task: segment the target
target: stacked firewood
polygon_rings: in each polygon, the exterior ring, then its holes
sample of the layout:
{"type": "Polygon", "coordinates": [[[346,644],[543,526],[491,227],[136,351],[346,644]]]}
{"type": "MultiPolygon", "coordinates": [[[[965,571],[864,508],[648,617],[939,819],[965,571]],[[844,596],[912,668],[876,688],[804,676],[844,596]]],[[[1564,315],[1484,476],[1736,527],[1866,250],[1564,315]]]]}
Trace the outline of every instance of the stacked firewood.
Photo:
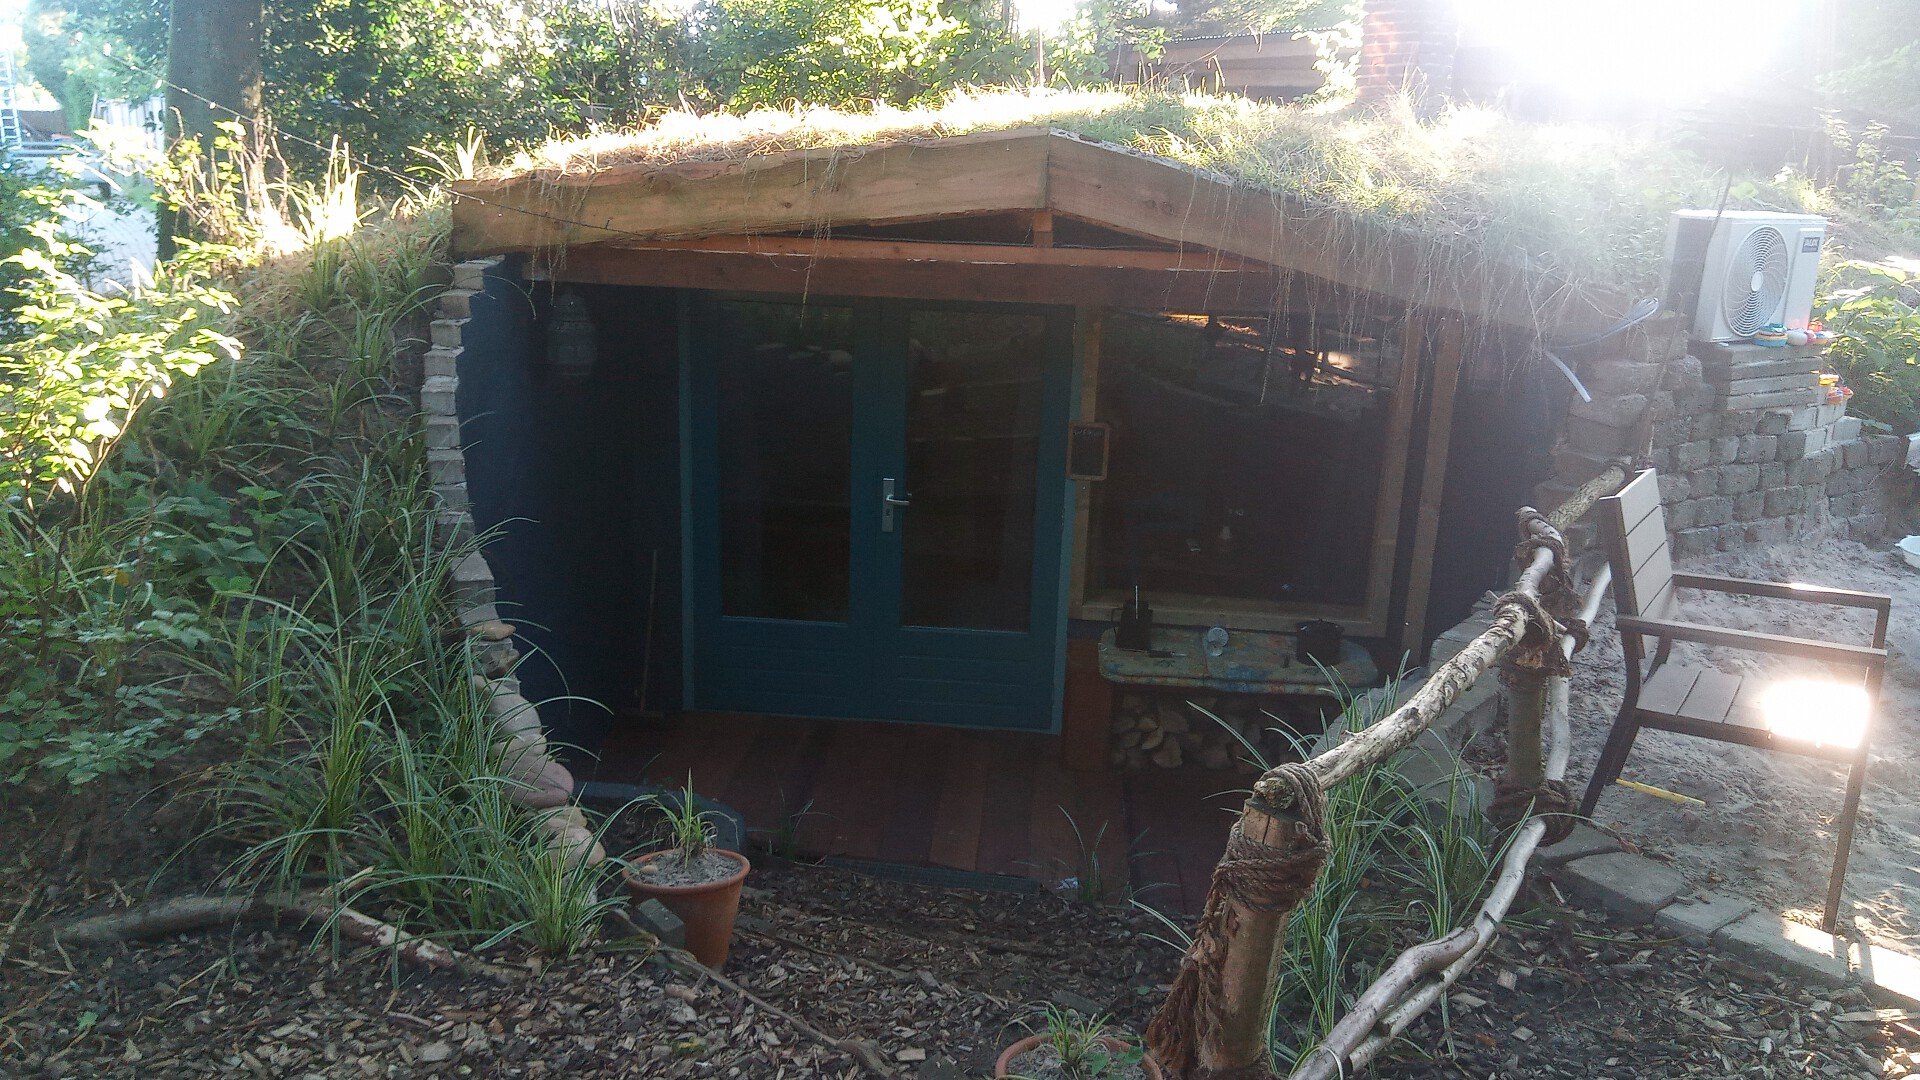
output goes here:
{"type": "Polygon", "coordinates": [[[1221,771],[1252,772],[1243,738],[1259,747],[1275,721],[1261,713],[1258,699],[1228,695],[1194,695],[1122,691],[1115,696],[1110,743],[1111,762],[1120,769],[1173,768],[1190,765],[1221,771]]]}

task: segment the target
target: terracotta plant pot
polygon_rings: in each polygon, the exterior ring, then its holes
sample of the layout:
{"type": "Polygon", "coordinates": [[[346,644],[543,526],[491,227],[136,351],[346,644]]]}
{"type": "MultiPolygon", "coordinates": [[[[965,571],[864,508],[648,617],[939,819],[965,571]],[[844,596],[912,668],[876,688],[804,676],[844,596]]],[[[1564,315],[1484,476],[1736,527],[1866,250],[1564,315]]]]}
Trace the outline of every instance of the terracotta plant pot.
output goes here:
{"type": "MultiPolygon", "coordinates": [[[[1022,1039],[1003,1050],[996,1063],[994,1076],[1000,1079],[1011,1075],[1012,1062],[1022,1055],[1036,1048],[1044,1039],[1044,1035],[1036,1034],[1022,1039]]],[[[1150,1080],[1163,1080],[1163,1073],[1150,1054],[1143,1057],[1140,1063],[1142,1070],[1150,1080]]],[[[1119,1039],[1110,1038],[1103,1041],[1108,1048],[1116,1051],[1124,1049],[1128,1044],[1119,1039]]]]}
{"type": "MultiPolygon", "coordinates": [[[[625,873],[625,885],[638,900],[658,899],[685,923],[687,949],[703,964],[717,971],[724,965],[728,957],[744,879],[752,867],[749,860],[738,852],[712,848],[713,853],[735,861],[739,868],[726,878],[701,884],[668,886],[650,884],[631,871],[625,873]]],[[[662,851],[643,856],[635,862],[641,866],[672,852],[662,851]]]]}

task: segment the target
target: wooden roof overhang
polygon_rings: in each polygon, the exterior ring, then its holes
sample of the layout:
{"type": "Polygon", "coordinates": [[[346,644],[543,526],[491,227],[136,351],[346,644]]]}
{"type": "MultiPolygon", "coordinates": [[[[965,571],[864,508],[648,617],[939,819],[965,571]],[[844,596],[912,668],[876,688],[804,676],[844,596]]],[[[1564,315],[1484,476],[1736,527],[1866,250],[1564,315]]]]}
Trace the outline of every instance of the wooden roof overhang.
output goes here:
{"type": "Polygon", "coordinates": [[[1434,273],[1433,240],[1305,207],[1289,197],[1169,160],[1047,129],[1027,129],[671,164],[625,163],[564,174],[532,174],[455,183],[453,248],[461,258],[518,252],[532,254],[534,276],[570,281],[794,293],[1056,303],[1186,310],[1251,310],[1332,304],[1329,287],[1398,306],[1421,306],[1535,331],[1547,320],[1563,326],[1596,323],[1601,310],[1592,301],[1515,269],[1495,265],[1471,275],[1434,273]],[[964,243],[873,237],[874,229],[1027,214],[1033,223],[1026,243],[964,243]],[[1055,219],[1092,226],[1131,245],[1070,246],[1052,243],[1055,219]]]}

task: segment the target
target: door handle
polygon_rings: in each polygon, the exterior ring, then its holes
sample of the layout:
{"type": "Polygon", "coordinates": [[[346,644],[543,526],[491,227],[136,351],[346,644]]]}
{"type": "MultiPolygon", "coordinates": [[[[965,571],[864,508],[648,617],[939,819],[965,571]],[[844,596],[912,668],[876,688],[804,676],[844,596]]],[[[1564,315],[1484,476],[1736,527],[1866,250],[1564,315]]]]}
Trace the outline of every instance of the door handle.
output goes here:
{"type": "Polygon", "coordinates": [[[895,509],[911,506],[912,497],[910,493],[895,494],[898,481],[894,478],[888,477],[882,479],[881,504],[881,527],[884,532],[895,532],[895,509]]]}

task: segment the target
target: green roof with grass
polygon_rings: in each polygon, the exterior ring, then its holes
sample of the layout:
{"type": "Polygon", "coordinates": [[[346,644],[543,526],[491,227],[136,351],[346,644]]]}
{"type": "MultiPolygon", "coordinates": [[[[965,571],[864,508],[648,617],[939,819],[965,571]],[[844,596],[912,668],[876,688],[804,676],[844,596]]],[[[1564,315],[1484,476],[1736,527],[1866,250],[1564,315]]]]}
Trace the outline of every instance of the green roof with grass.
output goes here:
{"type": "MultiPolygon", "coordinates": [[[[1521,123],[1488,109],[1458,107],[1425,121],[1404,106],[1379,111],[1263,103],[1232,96],[1132,92],[975,91],[957,94],[935,107],[857,111],[801,107],[734,114],[669,113],[648,127],[553,141],[490,171],[493,178],[574,176],[618,165],[675,166],[805,150],[858,147],[1028,127],[1049,128],[1217,173],[1239,184],[1288,196],[1303,208],[1342,215],[1357,224],[1416,234],[1440,248],[1491,260],[1576,286],[1600,286],[1611,292],[1646,291],[1657,281],[1668,211],[1685,206],[1715,205],[1726,187],[1724,177],[1698,159],[1655,141],[1594,128],[1521,123]]],[[[1800,208],[1785,188],[1763,192],[1747,185],[1729,205],[1800,208]]]]}

